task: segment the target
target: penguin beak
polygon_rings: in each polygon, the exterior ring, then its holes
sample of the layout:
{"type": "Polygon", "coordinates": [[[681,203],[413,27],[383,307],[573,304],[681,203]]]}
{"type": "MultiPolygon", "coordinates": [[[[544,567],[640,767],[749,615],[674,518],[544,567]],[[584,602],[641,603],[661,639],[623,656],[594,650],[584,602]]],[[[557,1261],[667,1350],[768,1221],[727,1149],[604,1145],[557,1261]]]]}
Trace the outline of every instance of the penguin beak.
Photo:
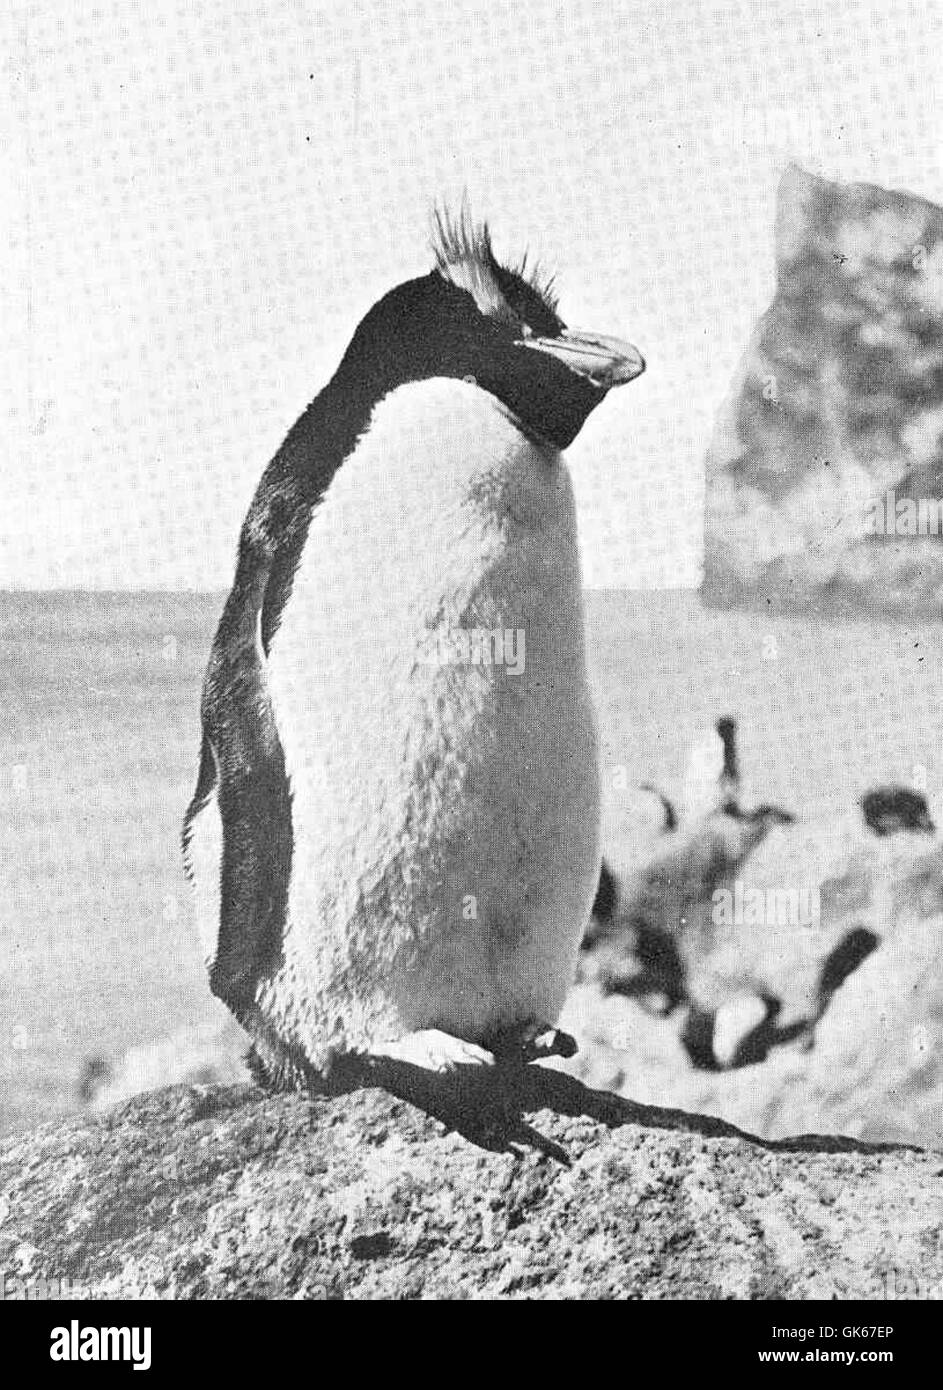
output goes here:
{"type": "Polygon", "coordinates": [[[645,370],[645,362],[638,349],[631,344],[617,338],[589,332],[565,329],[556,337],[530,337],[520,339],[518,345],[553,356],[576,374],[587,379],[599,389],[607,390],[634,380],[645,370]]]}

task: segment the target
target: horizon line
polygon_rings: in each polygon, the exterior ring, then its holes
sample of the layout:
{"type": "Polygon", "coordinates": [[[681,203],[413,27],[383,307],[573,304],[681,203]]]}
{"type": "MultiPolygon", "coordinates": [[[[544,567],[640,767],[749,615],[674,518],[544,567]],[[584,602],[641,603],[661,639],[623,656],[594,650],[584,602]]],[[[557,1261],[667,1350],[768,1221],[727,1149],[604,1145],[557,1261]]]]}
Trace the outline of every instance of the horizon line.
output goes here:
{"type": "MultiPolygon", "coordinates": [[[[43,595],[74,595],[105,596],[110,595],[171,596],[175,595],[216,597],[229,593],[229,585],[228,586],[189,588],[184,587],[154,586],[113,587],[107,586],[0,586],[0,596],[43,595]]],[[[598,584],[582,586],[585,592],[699,592],[701,583],[682,583],[674,585],[598,584]]]]}

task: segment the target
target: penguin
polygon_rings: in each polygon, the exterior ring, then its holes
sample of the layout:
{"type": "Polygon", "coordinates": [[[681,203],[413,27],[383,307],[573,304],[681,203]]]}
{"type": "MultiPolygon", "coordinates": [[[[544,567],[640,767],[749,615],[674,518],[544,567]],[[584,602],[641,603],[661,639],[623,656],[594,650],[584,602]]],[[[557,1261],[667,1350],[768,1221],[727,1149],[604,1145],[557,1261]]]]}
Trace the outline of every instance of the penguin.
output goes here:
{"type": "Polygon", "coordinates": [[[772,829],[794,825],[796,816],[780,807],[766,803],[747,809],[740,802],[741,780],[734,719],[718,718],[709,735],[693,745],[685,778],[684,813],[679,826],[673,814],[647,860],[622,874],[605,859],[584,941],[583,975],[594,979],[603,995],[618,994],[638,1000],[646,1010],[665,1018],[684,1007],[688,1010],[680,1035],[694,1066],[714,1069],[728,1063],[710,1050],[716,1019],[720,1018],[719,1046],[724,1053],[724,1033],[743,1027],[752,1033],[759,1024],[771,1026],[778,1010],[768,998],[759,999],[745,981],[743,995],[729,1013],[700,1004],[692,995],[692,980],[701,964],[710,959],[717,944],[710,909],[714,889],[733,879],[772,829]]]}
{"type": "Polygon", "coordinates": [[[574,1051],[576,1045],[554,1027],[571,982],[600,871],[598,733],[586,675],[580,569],[572,485],[562,454],[609,391],[638,378],[646,365],[634,345],[565,326],[552,282],[537,266],[499,261],[488,229],[463,208],[433,215],[433,269],[390,290],[362,318],[333,377],[298,419],[262,476],[241,532],[234,581],[212,645],[201,701],[203,736],[196,787],[184,819],[183,850],[212,989],[249,1034],[254,1073],[269,1084],[311,1087],[347,1072],[369,1075],[390,1060],[437,1072],[574,1051]]]}
{"type": "Polygon", "coordinates": [[[734,795],[736,788],[729,788],[727,772],[732,724],[730,720],[719,720],[708,733],[692,743],[685,770],[682,793],[682,824],[693,824],[720,807],[728,795],[734,795]],[[720,733],[722,725],[727,737],[720,733]]]}
{"type": "MultiPolygon", "coordinates": [[[[764,828],[774,822],[778,813],[776,808],[765,805],[752,812],[742,812],[739,803],[740,780],[735,721],[727,716],[717,720],[710,734],[692,746],[685,775],[684,802],[684,823],[691,824],[707,820],[714,812],[764,828]]],[[[608,862],[603,859],[590,921],[582,946],[587,950],[613,927],[620,894],[616,876],[608,862]]],[[[652,782],[639,783],[638,790],[646,792],[657,803],[659,824],[653,855],[657,859],[662,852],[661,836],[675,833],[679,828],[679,817],[673,802],[652,782]]],[[[752,834],[748,831],[746,852],[752,847],[752,834]]]]}

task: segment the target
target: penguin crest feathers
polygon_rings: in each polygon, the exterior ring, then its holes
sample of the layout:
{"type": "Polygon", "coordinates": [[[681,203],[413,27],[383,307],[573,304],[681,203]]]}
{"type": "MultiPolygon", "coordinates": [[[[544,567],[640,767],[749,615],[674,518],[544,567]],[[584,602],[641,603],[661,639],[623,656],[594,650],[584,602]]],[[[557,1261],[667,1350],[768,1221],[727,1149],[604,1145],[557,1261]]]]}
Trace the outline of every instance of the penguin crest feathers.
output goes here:
{"type": "Polygon", "coordinates": [[[465,199],[455,215],[442,206],[433,210],[431,247],[438,273],[449,283],[471,295],[479,311],[489,318],[522,328],[525,336],[529,333],[554,336],[564,327],[557,314],[558,301],[552,277],[525,252],[516,266],[503,266],[494,254],[490,230],[486,222],[476,222],[465,199]]]}

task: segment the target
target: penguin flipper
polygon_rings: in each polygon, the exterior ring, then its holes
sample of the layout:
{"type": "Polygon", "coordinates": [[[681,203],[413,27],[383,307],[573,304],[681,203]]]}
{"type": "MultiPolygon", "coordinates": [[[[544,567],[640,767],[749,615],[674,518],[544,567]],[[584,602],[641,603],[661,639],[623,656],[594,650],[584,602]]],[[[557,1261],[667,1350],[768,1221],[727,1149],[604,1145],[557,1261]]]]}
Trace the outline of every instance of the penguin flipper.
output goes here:
{"type": "Polygon", "coordinates": [[[290,796],[283,755],[266,683],[265,660],[260,635],[265,576],[256,574],[248,585],[238,576],[219,625],[208,670],[203,703],[205,737],[211,744],[219,775],[215,791],[222,828],[219,925],[216,952],[210,968],[210,988],[245,1025],[250,1024],[259,976],[273,968],[280,955],[287,901],[292,846],[290,796]]]}
{"type": "Polygon", "coordinates": [[[243,528],[235,579],[213,642],[202,698],[203,750],[197,788],[184,826],[185,845],[201,809],[214,799],[221,827],[216,946],[209,968],[211,988],[250,1033],[257,1032],[256,990],[260,980],[277,967],[285,924],[292,853],[291,798],[283,754],[267,684],[267,642],[280,613],[308,513],[304,500],[283,473],[270,471],[263,478],[243,528]]]}

